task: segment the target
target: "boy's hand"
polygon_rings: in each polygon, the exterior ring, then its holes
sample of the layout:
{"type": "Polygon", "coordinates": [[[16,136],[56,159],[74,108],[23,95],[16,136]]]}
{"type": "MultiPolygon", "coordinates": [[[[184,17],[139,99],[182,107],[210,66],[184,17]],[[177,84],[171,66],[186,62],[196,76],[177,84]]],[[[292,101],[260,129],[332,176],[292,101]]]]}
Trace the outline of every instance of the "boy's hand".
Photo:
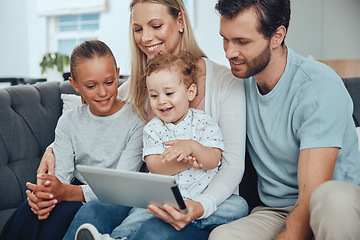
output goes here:
{"type": "Polygon", "coordinates": [[[162,160],[162,162],[177,160],[177,161],[192,162],[192,158],[191,155],[193,152],[193,144],[194,146],[193,140],[172,140],[170,141],[164,142],[164,145],[169,146],[161,155],[160,157],[162,160]]]}
{"type": "Polygon", "coordinates": [[[184,161],[188,163],[194,168],[203,168],[203,165],[197,162],[196,158],[192,156],[189,156],[185,158],[184,161]]]}

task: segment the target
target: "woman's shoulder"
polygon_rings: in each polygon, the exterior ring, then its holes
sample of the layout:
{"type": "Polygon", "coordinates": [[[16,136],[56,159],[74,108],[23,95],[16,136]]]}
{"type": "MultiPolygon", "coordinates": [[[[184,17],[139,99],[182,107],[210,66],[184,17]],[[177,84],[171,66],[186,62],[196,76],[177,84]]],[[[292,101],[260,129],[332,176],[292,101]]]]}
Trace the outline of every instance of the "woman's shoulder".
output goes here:
{"type": "Polygon", "coordinates": [[[207,78],[213,78],[220,79],[220,81],[231,81],[238,80],[242,81],[242,79],[236,77],[232,74],[231,69],[227,66],[223,65],[208,59],[203,59],[205,60],[207,71],[206,69],[207,78]]]}
{"type": "Polygon", "coordinates": [[[227,66],[223,65],[220,64],[208,59],[204,59],[206,63],[206,83],[207,89],[211,88],[219,90],[222,89],[226,89],[234,87],[236,88],[239,87],[243,87],[243,79],[234,76],[231,71],[227,66]]]}

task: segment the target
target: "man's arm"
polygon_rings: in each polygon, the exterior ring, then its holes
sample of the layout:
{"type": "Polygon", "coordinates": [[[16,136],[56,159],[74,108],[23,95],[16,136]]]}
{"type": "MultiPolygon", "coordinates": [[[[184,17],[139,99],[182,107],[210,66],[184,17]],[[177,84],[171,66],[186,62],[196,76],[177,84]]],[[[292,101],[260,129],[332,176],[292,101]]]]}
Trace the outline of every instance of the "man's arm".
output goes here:
{"type": "Polygon", "coordinates": [[[275,239],[278,240],[289,239],[293,240],[300,239],[304,240],[309,238],[311,236],[310,219],[310,213],[309,208],[310,198],[314,190],[321,184],[332,179],[336,160],[339,150],[338,148],[314,148],[310,149],[300,150],[298,168],[298,182],[299,194],[298,199],[292,211],[285,220],[282,230],[275,239]]]}

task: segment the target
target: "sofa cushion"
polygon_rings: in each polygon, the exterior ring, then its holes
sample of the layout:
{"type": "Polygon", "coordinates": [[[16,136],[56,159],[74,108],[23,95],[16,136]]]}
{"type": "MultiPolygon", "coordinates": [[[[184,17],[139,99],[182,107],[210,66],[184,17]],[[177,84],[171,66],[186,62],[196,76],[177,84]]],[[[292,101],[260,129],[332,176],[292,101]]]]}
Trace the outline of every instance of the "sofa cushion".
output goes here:
{"type": "Polygon", "coordinates": [[[0,192],[2,193],[0,203],[1,218],[4,210],[9,210],[3,213],[8,213],[22,203],[26,198],[26,187],[25,183],[29,181],[36,182],[36,171],[43,153],[46,148],[54,139],[54,130],[62,109],[62,102],[60,98],[59,83],[53,83],[43,83],[31,86],[25,85],[14,86],[0,90],[0,175],[0,192]]]}

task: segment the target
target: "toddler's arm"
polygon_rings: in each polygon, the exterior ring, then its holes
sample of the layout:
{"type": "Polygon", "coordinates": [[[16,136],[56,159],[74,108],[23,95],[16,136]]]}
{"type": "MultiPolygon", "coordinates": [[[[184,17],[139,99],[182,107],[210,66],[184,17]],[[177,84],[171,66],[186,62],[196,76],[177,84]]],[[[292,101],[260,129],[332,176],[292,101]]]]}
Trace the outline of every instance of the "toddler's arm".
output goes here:
{"type": "Polygon", "coordinates": [[[153,155],[149,155],[145,156],[145,160],[148,168],[150,172],[158,174],[170,175],[174,175],[183,171],[189,168],[190,166],[188,163],[184,162],[171,161],[163,162],[160,156],[162,155],[158,154],[151,154],[153,155]]]}
{"type": "Polygon", "coordinates": [[[167,148],[160,157],[163,162],[173,161],[174,160],[188,162],[188,155],[195,159],[197,164],[198,164],[203,168],[207,170],[213,169],[217,167],[221,158],[221,150],[217,148],[209,147],[205,146],[194,140],[174,140],[170,141],[164,142],[164,144],[171,147],[167,148]]]}

